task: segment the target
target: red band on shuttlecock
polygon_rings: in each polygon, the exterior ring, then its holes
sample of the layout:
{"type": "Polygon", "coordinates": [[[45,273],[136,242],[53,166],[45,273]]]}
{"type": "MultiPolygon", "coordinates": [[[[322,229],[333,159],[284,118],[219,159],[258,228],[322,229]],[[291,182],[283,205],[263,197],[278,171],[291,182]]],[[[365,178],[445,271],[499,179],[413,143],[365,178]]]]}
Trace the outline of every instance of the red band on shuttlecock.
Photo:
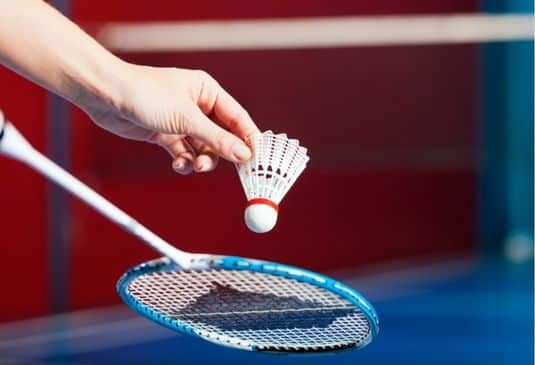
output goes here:
{"type": "Polygon", "coordinates": [[[247,204],[247,207],[255,204],[263,204],[267,205],[271,207],[277,212],[278,212],[279,208],[277,204],[272,201],[268,199],[262,198],[255,198],[250,200],[249,200],[247,204]]]}

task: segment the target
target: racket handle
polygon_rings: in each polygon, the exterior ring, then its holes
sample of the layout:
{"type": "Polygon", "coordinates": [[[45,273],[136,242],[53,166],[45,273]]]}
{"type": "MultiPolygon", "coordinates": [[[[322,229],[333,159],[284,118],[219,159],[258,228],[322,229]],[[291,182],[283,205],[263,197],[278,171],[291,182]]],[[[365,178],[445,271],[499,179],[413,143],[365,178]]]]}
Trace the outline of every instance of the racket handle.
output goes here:
{"type": "Polygon", "coordinates": [[[179,250],[168,243],[138,222],[130,216],[93,190],[59,166],[39,152],[23,137],[13,125],[4,119],[0,110],[0,153],[26,164],[52,181],[65,189],[86,203],[98,212],[140,239],[158,252],[168,257],[182,267],[190,267],[196,256],[179,250]]]}

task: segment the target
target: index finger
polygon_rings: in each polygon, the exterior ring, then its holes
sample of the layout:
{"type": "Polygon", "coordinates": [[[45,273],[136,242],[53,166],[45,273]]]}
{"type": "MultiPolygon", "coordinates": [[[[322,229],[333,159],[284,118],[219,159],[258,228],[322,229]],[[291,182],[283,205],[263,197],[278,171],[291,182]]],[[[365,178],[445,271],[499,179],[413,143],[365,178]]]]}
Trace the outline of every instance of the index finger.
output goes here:
{"type": "Polygon", "coordinates": [[[249,136],[256,132],[260,131],[253,121],[249,114],[227,91],[220,87],[216,100],[213,106],[212,112],[223,127],[232,133],[244,140],[249,136]]]}

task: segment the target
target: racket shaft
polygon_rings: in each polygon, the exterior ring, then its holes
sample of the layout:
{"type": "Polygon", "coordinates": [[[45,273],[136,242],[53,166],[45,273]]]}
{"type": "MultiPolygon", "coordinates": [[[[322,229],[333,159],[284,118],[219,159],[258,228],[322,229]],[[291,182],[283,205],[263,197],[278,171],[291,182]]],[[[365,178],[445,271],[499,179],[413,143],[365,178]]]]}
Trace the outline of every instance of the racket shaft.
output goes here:
{"type": "Polygon", "coordinates": [[[16,129],[12,124],[5,122],[2,137],[0,141],[0,152],[15,159],[25,163],[74,195],[89,205],[101,214],[120,226],[124,229],[137,237],[162,254],[169,257],[182,266],[187,264],[190,260],[190,255],[175,248],[152,232],[116,206],[62,168],[33,148],[29,143],[16,129]]]}

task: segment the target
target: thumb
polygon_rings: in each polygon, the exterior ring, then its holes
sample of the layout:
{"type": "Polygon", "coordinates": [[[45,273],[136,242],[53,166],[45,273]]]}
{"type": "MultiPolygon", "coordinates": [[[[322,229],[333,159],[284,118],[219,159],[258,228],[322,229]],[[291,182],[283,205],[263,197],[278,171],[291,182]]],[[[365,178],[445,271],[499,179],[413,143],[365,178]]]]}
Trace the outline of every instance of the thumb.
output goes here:
{"type": "Polygon", "coordinates": [[[191,108],[190,115],[190,125],[186,127],[188,135],[199,139],[205,143],[213,152],[226,159],[232,162],[239,163],[249,160],[252,154],[250,149],[243,140],[222,128],[211,120],[195,105],[191,108]]]}

